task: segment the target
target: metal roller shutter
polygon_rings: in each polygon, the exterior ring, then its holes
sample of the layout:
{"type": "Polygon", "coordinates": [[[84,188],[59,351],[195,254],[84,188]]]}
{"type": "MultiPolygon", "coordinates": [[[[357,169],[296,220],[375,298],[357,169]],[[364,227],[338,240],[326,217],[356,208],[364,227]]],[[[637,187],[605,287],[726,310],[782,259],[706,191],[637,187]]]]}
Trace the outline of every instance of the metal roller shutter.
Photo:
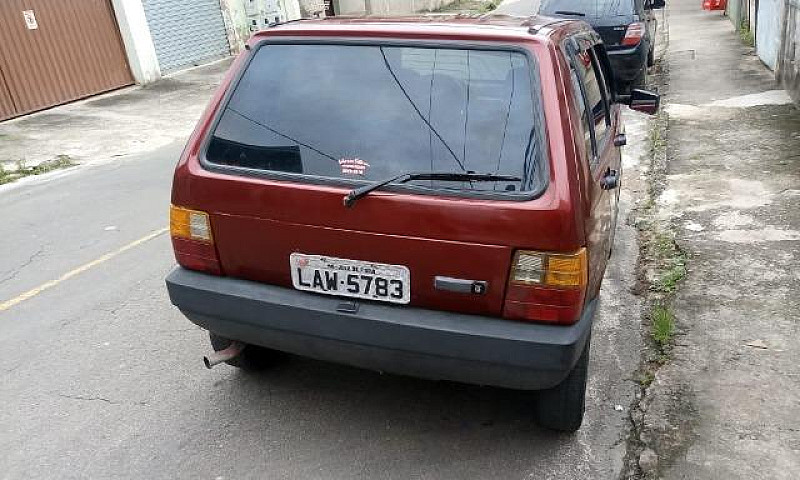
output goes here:
{"type": "Polygon", "coordinates": [[[230,52],[219,0],[143,0],[144,9],[153,40],[160,68],[163,73],[228,55],[230,52]]]}
{"type": "Polygon", "coordinates": [[[0,0],[0,120],[20,115],[128,85],[133,82],[113,9],[108,0],[0,0]]]}

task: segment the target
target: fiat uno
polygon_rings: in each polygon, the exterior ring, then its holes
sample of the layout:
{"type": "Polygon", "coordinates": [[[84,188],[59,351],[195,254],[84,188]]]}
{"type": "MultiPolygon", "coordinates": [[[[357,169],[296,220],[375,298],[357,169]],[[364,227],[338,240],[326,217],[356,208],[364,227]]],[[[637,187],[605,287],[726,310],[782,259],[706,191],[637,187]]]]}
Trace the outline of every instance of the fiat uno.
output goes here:
{"type": "Polygon", "coordinates": [[[335,19],[291,22],[255,34],[231,68],[191,136],[175,170],[170,217],[171,238],[178,267],[166,279],[170,299],[191,321],[209,331],[214,353],[205,358],[208,367],[221,362],[247,369],[267,367],[278,351],[397,374],[531,391],[531,413],[543,427],[574,432],[582,423],[593,313],[613,241],[621,172],[620,147],[626,143],[619,105],[654,114],[659,96],[637,89],[626,97],[615,96],[607,55],[599,37],[587,24],[575,20],[497,16],[463,17],[428,16],[398,19],[335,19]]]}

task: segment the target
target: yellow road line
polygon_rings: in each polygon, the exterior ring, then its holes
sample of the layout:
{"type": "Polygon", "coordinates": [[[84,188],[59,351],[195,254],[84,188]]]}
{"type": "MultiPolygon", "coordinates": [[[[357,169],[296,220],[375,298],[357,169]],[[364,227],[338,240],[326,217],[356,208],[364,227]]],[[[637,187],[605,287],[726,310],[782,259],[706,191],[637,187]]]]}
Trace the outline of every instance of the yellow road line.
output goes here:
{"type": "Polygon", "coordinates": [[[56,279],[47,282],[5,302],[0,303],[0,313],[47,290],[58,285],[63,282],[111,259],[123,253],[165,233],[170,229],[163,228],[157,230],[118,249],[80,266],[68,272],[56,279]]]}

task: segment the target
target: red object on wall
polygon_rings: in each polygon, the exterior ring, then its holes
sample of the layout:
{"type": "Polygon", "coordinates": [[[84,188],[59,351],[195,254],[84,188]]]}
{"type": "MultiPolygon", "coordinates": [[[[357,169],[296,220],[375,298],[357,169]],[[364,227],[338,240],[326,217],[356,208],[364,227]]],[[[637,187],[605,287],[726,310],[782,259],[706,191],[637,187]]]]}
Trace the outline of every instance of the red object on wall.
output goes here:
{"type": "Polygon", "coordinates": [[[708,10],[712,11],[717,10],[725,10],[727,6],[727,0],[703,0],[702,7],[704,10],[708,10]]]}

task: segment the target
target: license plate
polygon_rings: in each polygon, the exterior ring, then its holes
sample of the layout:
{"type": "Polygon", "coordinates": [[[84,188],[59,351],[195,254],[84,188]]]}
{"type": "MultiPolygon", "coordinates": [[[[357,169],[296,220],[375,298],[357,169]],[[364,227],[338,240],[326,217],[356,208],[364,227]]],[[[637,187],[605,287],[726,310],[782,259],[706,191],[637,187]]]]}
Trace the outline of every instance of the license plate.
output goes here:
{"type": "Polygon", "coordinates": [[[296,289],[324,294],[404,304],[410,301],[410,271],[406,266],[375,263],[323,256],[292,253],[290,257],[290,265],[293,284],[296,289]]]}

